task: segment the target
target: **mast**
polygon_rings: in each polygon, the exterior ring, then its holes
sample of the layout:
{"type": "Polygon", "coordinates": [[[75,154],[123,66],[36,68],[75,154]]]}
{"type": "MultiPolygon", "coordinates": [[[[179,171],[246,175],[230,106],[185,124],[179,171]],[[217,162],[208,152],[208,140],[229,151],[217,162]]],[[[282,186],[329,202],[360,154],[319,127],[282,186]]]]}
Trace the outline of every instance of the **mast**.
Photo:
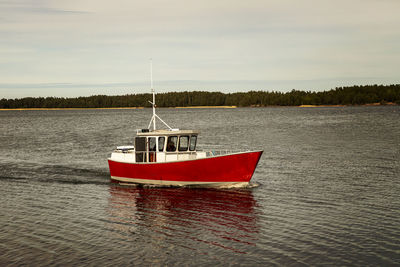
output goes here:
{"type": "Polygon", "coordinates": [[[156,128],[156,118],[158,118],[163,124],[169,128],[169,130],[172,130],[172,128],[166,123],[156,114],[155,109],[156,106],[155,101],[155,91],[153,87],[153,82],[152,65],[152,59],[150,59],[150,74],[151,86],[151,90],[153,97],[152,101],[153,102],[149,101],[152,105],[153,115],[150,121],[148,128],[150,130],[151,125],[153,122],[153,129],[155,132],[156,128]]]}
{"type": "Polygon", "coordinates": [[[153,122],[153,129],[155,132],[156,128],[156,118],[155,120],[156,115],[155,110],[155,91],[153,86],[153,82],[152,67],[152,59],[150,59],[150,67],[151,89],[153,96],[153,100],[152,104],[153,114],[152,118],[153,122]]]}

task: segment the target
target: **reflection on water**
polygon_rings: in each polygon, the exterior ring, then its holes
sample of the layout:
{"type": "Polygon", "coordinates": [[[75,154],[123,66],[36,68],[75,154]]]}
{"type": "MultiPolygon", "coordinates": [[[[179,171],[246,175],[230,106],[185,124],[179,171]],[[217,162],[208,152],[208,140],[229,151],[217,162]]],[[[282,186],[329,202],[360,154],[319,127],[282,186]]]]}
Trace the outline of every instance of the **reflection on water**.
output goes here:
{"type": "Polygon", "coordinates": [[[214,248],[239,253],[246,253],[249,247],[254,247],[258,232],[257,215],[255,211],[256,202],[250,189],[232,189],[228,190],[214,189],[166,188],[152,188],[111,186],[110,190],[109,207],[109,227],[123,238],[129,239],[133,235],[140,239],[146,239],[145,245],[151,243],[152,253],[157,253],[157,248],[163,250],[170,245],[187,249],[195,250],[204,249],[204,254],[214,248]]]}

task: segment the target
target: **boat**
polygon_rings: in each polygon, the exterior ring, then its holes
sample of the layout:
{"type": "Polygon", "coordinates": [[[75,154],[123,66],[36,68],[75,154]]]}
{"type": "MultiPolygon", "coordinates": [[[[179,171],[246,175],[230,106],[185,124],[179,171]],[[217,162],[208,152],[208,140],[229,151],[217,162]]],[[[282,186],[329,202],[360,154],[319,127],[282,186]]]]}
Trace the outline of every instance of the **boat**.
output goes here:
{"type": "Polygon", "coordinates": [[[151,89],[153,96],[152,103],[153,115],[147,128],[137,130],[133,146],[119,146],[113,151],[108,159],[111,181],[121,184],[140,184],[162,186],[190,186],[213,187],[240,187],[248,185],[254,173],[263,151],[262,150],[246,151],[214,150],[197,150],[198,130],[183,130],[171,127],[156,114],[155,93],[153,86],[151,67],[151,89]],[[156,129],[156,119],[162,122],[166,129],[156,129]]]}

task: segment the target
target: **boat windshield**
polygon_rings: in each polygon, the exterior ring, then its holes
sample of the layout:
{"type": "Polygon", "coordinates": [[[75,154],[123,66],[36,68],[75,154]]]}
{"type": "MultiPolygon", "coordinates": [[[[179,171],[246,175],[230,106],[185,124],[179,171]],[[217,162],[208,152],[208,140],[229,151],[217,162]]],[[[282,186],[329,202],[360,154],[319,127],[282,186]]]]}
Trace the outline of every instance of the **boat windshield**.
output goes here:
{"type": "Polygon", "coordinates": [[[158,151],[161,152],[164,150],[165,137],[159,137],[158,142],[158,151]]]}
{"type": "Polygon", "coordinates": [[[149,137],[148,140],[149,151],[156,151],[156,138],[154,137],[149,137]]]}
{"type": "Polygon", "coordinates": [[[178,138],[177,136],[170,136],[168,137],[167,146],[167,152],[175,152],[176,150],[178,138]]]}
{"type": "Polygon", "coordinates": [[[196,147],[197,137],[196,135],[192,135],[190,138],[190,145],[189,150],[191,151],[195,151],[196,147]]]}
{"type": "Polygon", "coordinates": [[[180,136],[179,141],[179,149],[177,150],[182,151],[186,151],[188,150],[189,140],[189,136],[180,136]]]}

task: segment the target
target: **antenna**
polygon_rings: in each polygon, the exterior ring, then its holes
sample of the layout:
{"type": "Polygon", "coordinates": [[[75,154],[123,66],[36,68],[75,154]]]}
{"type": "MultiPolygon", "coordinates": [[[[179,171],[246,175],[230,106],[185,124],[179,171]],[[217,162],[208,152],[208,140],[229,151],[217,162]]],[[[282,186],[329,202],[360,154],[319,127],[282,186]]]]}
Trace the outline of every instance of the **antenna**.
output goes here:
{"type": "Polygon", "coordinates": [[[155,116],[156,118],[155,107],[155,91],[153,86],[153,82],[152,67],[152,59],[150,59],[150,67],[151,89],[153,96],[152,108],[153,110],[153,130],[156,130],[156,121],[155,116]]]}
{"type": "Polygon", "coordinates": [[[152,59],[150,59],[150,74],[151,86],[151,90],[153,97],[153,102],[150,101],[148,102],[152,104],[153,115],[151,119],[149,124],[148,129],[150,129],[152,122],[153,124],[153,129],[155,132],[156,128],[156,118],[157,118],[165,125],[171,130],[173,129],[166,123],[156,114],[155,110],[156,106],[155,101],[155,91],[153,87],[153,81],[152,64],[152,59]]]}

